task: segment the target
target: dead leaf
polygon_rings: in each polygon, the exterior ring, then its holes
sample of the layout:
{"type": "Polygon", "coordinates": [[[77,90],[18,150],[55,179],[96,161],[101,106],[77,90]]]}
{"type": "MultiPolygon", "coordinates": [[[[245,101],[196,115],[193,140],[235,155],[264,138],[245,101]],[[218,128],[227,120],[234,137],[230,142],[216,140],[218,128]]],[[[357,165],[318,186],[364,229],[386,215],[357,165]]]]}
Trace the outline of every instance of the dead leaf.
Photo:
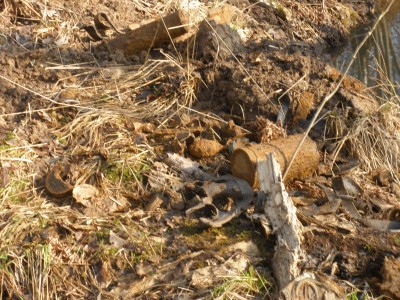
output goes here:
{"type": "Polygon", "coordinates": [[[111,246],[112,244],[115,248],[120,249],[125,245],[127,244],[127,240],[124,239],[115,234],[111,229],[110,231],[110,235],[109,239],[111,246]]]}
{"type": "Polygon", "coordinates": [[[97,196],[98,196],[99,192],[97,188],[91,185],[87,184],[80,184],[82,185],[78,185],[73,188],[73,198],[78,202],[87,207],[89,207],[93,206],[93,202],[97,196]]]}
{"type": "Polygon", "coordinates": [[[8,172],[10,165],[8,162],[4,162],[3,164],[2,162],[2,169],[1,167],[2,173],[1,175],[2,177],[1,187],[6,187],[10,180],[8,172]]]}

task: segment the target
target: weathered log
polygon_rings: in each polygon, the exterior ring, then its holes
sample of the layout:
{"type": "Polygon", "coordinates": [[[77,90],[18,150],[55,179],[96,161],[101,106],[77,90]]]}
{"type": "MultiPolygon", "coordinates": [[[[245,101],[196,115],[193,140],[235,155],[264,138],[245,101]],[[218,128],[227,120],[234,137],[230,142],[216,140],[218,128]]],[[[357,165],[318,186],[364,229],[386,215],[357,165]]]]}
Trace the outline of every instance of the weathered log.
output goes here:
{"type": "MultiPolygon", "coordinates": [[[[258,159],[264,159],[268,153],[273,153],[284,171],[296,148],[304,135],[301,134],[290,136],[274,140],[267,144],[251,144],[234,150],[231,161],[233,175],[248,181],[251,186],[255,187],[259,187],[259,183],[257,173],[256,163],[258,159]]],[[[285,179],[285,182],[289,182],[295,179],[303,179],[312,175],[317,169],[319,162],[319,153],[315,142],[308,138],[307,138],[301,148],[296,158],[285,179]]]]}
{"type": "Polygon", "coordinates": [[[280,171],[280,167],[272,153],[257,161],[257,172],[259,177],[260,189],[266,195],[264,211],[272,226],[272,233],[276,235],[276,242],[274,258],[272,267],[279,286],[281,290],[285,287],[300,274],[300,270],[298,264],[304,254],[301,248],[301,243],[302,225],[298,220],[296,214],[296,209],[291,199],[286,191],[282,180],[282,176],[280,171]]]}

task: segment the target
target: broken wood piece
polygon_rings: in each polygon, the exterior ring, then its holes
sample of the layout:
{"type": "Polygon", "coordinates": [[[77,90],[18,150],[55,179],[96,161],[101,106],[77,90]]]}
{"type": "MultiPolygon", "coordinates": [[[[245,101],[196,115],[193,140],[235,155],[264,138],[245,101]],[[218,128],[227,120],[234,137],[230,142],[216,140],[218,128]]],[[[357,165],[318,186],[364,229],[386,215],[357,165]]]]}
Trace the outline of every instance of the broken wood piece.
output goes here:
{"type": "Polygon", "coordinates": [[[319,215],[314,215],[313,217],[307,216],[298,211],[297,214],[298,219],[304,224],[314,224],[318,226],[316,226],[308,225],[305,227],[303,227],[303,231],[309,230],[325,231],[330,232],[335,232],[339,230],[342,233],[346,234],[355,233],[357,229],[355,225],[351,222],[344,218],[340,217],[335,214],[319,215]],[[313,228],[311,230],[310,226],[313,228]]]}
{"type": "Polygon", "coordinates": [[[361,218],[357,220],[366,226],[373,228],[382,232],[400,233],[400,222],[396,221],[382,220],[373,219],[365,218],[361,218]]]}
{"type": "MultiPolygon", "coordinates": [[[[338,176],[332,178],[332,185],[336,196],[335,200],[332,200],[327,203],[333,203],[333,201],[339,201],[349,214],[353,218],[358,221],[362,224],[368,227],[384,232],[400,232],[400,222],[396,221],[388,220],[379,220],[375,219],[365,218],[360,214],[356,207],[354,203],[354,199],[362,192],[362,188],[350,178],[345,176],[338,176]]],[[[313,213],[302,211],[304,215],[317,215],[321,214],[311,210],[313,213]]],[[[322,185],[318,185],[323,188],[326,193],[330,190],[322,185]]],[[[318,209],[321,210],[322,206],[318,209]]]]}
{"type": "MultiPolygon", "coordinates": [[[[303,136],[302,134],[299,134],[274,140],[266,144],[250,144],[234,150],[231,161],[232,167],[232,174],[249,182],[250,185],[254,187],[259,187],[256,163],[258,159],[265,159],[266,155],[270,153],[274,154],[280,166],[282,166],[282,170],[286,169],[288,162],[294,153],[303,136]]],[[[309,138],[307,138],[303,144],[290,169],[285,179],[285,183],[295,179],[303,179],[312,175],[317,170],[319,162],[319,154],[316,143],[309,138]]]]}
{"type": "Polygon", "coordinates": [[[164,200],[161,194],[155,194],[146,205],[144,209],[145,211],[150,212],[154,211],[159,208],[161,207],[164,202],[164,200]]]}
{"type": "Polygon", "coordinates": [[[307,216],[322,215],[336,213],[341,203],[341,199],[335,199],[335,200],[327,202],[324,204],[320,206],[314,205],[316,204],[300,207],[298,211],[307,216]]]}
{"type": "Polygon", "coordinates": [[[277,240],[273,262],[273,267],[274,275],[277,280],[280,290],[284,288],[301,273],[298,264],[304,255],[301,245],[302,233],[302,226],[296,215],[296,209],[286,190],[282,181],[282,177],[279,164],[275,158],[273,153],[269,153],[265,158],[260,157],[257,161],[257,171],[260,189],[265,195],[265,214],[270,221],[273,229],[272,233],[276,234],[277,240]]]}
{"type": "Polygon", "coordinates": [[[148,50],[154,47],[157,47],[166,42],[169,42],[178,37],[195,30],[195,26],[194,25],[205,19],[206,15],[203,5],[200,3],[194,6],[190,4],[182,5],[180,9],[166,16],[162,17],[129,32],[118,36],[108,42],[108,47],[111,52],[122,51],[125,56],[128,56],[136,54],[143,50],[148,50]]]}
{"type": "Polygon", "coordinates": [[[353,180],[349,177],[345,176],[337,176],[332,178],[332,186],[335,192],[339,197],[343,199],[343,198],[350,199],[347,197],[353,198],[359,195],[363,191],[361,187],[353,180]]]}
{"type": "MultiPolygon", "coordinates": [[[[324,192],[328,200],[323,204],[320,206],[318,206],[314,203],[308,204],[301,206],[298,208],[298,212],[306,216],[322,215],[335,213],[338,209],[341,206],[339,205],[343,202],[341,200],[332,189],[328,187],[321,183],[317,183],[317,187],[318,185],[324,192]]],[[[296,197],[291,197],[294,202],[296,205],[296,197]]]]}

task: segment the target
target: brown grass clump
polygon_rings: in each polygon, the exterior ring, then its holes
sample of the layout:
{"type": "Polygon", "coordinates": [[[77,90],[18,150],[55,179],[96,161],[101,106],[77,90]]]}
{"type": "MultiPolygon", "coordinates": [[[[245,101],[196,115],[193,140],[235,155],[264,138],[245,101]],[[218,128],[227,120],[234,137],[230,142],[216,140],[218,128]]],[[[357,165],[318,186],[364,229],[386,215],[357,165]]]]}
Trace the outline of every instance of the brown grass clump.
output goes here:
{"type": "Polygon", "coordinates": [[[213,292],[214,299],[250,299],[256,296],[262,297],[264,299],[272,299],[271,288],[272,290],[271,284],[251,266],[248,271],[236,275],[228,276],[224,279],[224,283],[218,286],[215,286],[213,292]]]}
{"type": "MultiPolygon", "coordinates": [[[[335,136],[340,137],[335,152],[336,157],[340,150],[344,147],[361,160],[365,169],[369,171],[376,169],[388,170],[396,180],[397,178],[400,166],[399,162],[400,154],[400,137],[399,133],[400,125],[400,99],[398,92],[400,89],[400,85],[391,81],[391,76],[388,72],[386,66],[380,63],[379,57],[375,59],[377,78],[375,78],[376,86],[370,89],[376,93],[373,93],[382,105],[376,114],[369,116],[356,116],[350,119],[347,111],[341,114],[336,112],[329,115],[327,124],[329,129],[335,136]]],[[[376,46],[379,50],[379,45],[377,42],[376,46]]]]}
{"type": "Polygon", "coordinates": [[[1,165],[0,188],[0,203],[3,205],[8,205],[12,203],[18,203],[22,204],[26,202],[28,197],[38,194],[34,188],[33,189],[32,183],[35,176],[34,162],[38,158],[34,148],[40,147],[42,145],[34,145],[30,144],[22,138],[13,132],[8,132],[4,138],[4,142],[0,140],[0,157],[1,165]]]}
{"type": "MultiPolygon", "coordinates": [[[[165,54],[164,59],[148,60],[139,65],[120,65],[114,62],[93,59],[89,62],[71,64],[44,62],[43,71],[57,73],[57,81],[50,85],[50,90],[40,91],[43,87],[29,87],[30,83],[4,75],[2,79],[32,94],[34,98],[28,111],[6,114],[0,118],[18,115],[23,121],[19,124],[12,124],[17,128],[6,133],[1,126],[0,143],[0,298],[62,299],[87,299],[92,298],[117,299],[119,294],[112,294],[111,282],[116,285],[117,280],[124,272],[135,274],[135,267],[138,262],[149,261],[160,262],[164,255],[162,233],[155,234],[162,222],[151,223],[151,214],[139,221],[145,214],[138,207],[145,202],[148,190],[146,186],[151,170],[162,176],[154,164],[156,155],[147,135],[157,126],[163,126],[173,117],[190,108],[195,101],[198,79],[190,62],[184,58],[165,54]],[[86,183],[97,187],[101,200],[130,204],[124,212],[88,210],[71,198],[55,199],[45,192],[43,180],[49,167],[56,161],[68,161],[73,165],[71,178],[74,184],[86,183]],[[36,132],[35,138],[44,141],[36,144],[31,142],[34,122],[42,124],[52,130],[36,132]]],[[[36,48],[55,48],[62,51],[65,42],[71,48],[82,46],[77,38],[77,22],[81,16],[46,1],[16,1],[19,6],[17,13],[18,22],[29,18],[35,25],[36,32],[23,31],[24,27],[13,23],[10,16],[16,12],[6,0],[3,8],[0,3],[1,17],[9,17],[9,29],[1,41],[12,47],[15,40],[28,51],[36,48]]],[[[165,11],[176,5],[175,1],[159,2],[154,5],[152,13],[165,11]]],[[[149,12],[148,4],[141,1],[134,1],[136,8],[149,12]]]]}
{"type": "Polygon", "coordinates": [[[73,157],[89,156],[95,159],[90,164],[84,163],[87,168],[86,174],[80,181],[88,180],[91,174],[102,172],[101,183],[103,189],[122,194],[129,194],[144,191],[145,187],[144,177],[151,168],[155,154],[152,147],[147,139],[147,134],[154,130],[154,126],[142,126],[146,120],[157,126],[163,126],[168,120],[191,106],[195,100],[196,80],[192,74],[190,64],[180,63],[170,57],[170,60],[148,61],[144,66],[99,68],[92,70],[98,75],[93,80],[86,83],[90,88],[81,90],[86,96],[79,100],[78,110],[71,121],[56,132],[60,140],[64,140],[73,157]]]}
{"type": "Polygon", "coordinates": [[[367,116],[359,117],[346,123],[339,115],[329,117],[328,122],[331,126],[335,128],[339,138],[334,156],[337,157],[338,153],[343,148],[347,149],[351,154],[359,158],[364,168],[369,171],[379,168],[391,171],[394,175],[399,169],[400,140],[396,130],[400,125],[400,119],[388,113],[384,113],[380,112],[377,116],[367,116]]]}
{"type": "MultiPolygon", "coordinates": [[[[400,134],[399,136],[400,122],[399,97],[396,93],[396,86],[388,80],[380,84],[384,95],[386,95],[385,99],[380,99],[382,104],[380,109],[375,115],[367,115],[351,116],[349,111],[340,112],[337,110],[331,112],[327,118],[327,130],[328,136],[333,136],[337,138],[334,154],[335,159],[341,150],[345,149],[352,155],[359,158],[365,170],[370,171],[377,169],[388,170],[396,179],[400,166],[399,162],[400,154],[400,134]]],[[[383,78],[388,78],[382,73],[383,78]]]]}
{"type": "Polygon", "coordinates": [[[26,205],[11,205],[7,208],[3,207],[0,216],[1,223],[0,236],[2,240],[0,247],[0,276],[1,280],[0,297],[5,298],[14,298],[50,299],[59,298],[84,299],[97,296],[100,289],[104,299],[115,299],[116,295],[107,292],[107,288],[113,278],[118,275],[119,270],[128,270],[132,268],[132,264],[139,259],[159,255],[156,243],[150,239],[146,229],[131,219],[135,216],[131,213],[115,215],[110,215],[105,218],[91,218],[67,206],[55,206],[41,198],[34,198],[26,205]]]}
{"type": "MultiPolygon", "coordinates": [[[[65,65],[48,67],[47,70],[79,70],[75,76],[82,79],[84,85],[74,90],[76,94],[84,94],[75,99],[75,106],[84,110],[80,112],[91,110],[103,114],[128,116],[132,121],[147,120],[157,121],[161,123],[183,107],[191,107],[195,100],[195,94],[198,82],[197,78],[190,63],[180,62],[168,55],[164,60],[147,61],[144,65],[128,66],[122,66],[113,64],[96,67],[96,63],[89,65],[65,65]]],[[[59,99],[61,103],[66,102],[59,99]]]]}

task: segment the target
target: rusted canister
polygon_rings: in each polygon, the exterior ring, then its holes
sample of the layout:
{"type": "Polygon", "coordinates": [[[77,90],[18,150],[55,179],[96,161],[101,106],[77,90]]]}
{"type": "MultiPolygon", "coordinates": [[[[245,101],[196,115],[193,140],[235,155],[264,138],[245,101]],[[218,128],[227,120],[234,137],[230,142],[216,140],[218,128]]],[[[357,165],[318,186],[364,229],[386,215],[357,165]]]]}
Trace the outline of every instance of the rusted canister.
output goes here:
{"type": "MultiPolygon", "coordinates": [[[[274,140],[266,144],[249,144],[234,150],[231,161],[232,174],[238,177],[246,180],[249,184],[255,188],[259,188],[258,175],[256,169],[257,160],[266,159],[267,155],[272,152],[280,165],[282,173],[286,170],[287,165],[304,135],[299,134],[274,140]]],[[[319,154],[316,143],[307,137],[300,149],[285,179],[286,183],[294,180],[295,179],[303,179],[312,175],[317,170],[319,162],[319,154]]]]}

